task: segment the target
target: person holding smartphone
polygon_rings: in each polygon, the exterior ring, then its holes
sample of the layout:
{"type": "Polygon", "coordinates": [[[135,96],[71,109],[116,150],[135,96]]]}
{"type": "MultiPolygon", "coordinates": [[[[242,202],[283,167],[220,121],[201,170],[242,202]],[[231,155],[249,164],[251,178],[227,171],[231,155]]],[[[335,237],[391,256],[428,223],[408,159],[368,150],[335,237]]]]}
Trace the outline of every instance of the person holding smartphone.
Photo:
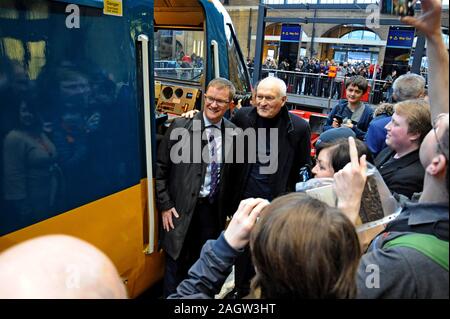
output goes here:
{"type": "Polygon", "coordinates": [[[324,127],[324,132],[335,128],[346,127],[352,129],[355,133],[357,138],[364,141],[368,127],[373,118],[373,109],[368,105],[364,104],[361,100],[362,96],[368,91],[368,82],[363,76],[354,76],[345,83],[347,100],[341,100],[332,110],[328,117],[326,125],[324,127]]]}

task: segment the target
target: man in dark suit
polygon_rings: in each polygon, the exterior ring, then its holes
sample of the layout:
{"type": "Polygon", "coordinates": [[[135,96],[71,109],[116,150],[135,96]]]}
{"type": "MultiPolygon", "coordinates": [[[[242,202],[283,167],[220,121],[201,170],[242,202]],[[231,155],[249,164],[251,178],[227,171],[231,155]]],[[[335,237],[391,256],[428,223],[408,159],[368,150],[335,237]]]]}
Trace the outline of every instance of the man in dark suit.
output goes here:
{"type": "Polygon", "coordinates": [[[419,151],[422,141],[431,129],[431,122],[430,107],[428,103],[422,100],[411,100],[398,103],[395,107],[395,112],[390,123],[386,126],[387,132],[386,144],[389,145],[375,158],[375,164],[389,189],[394,192],[411,198],[414,193],[422,192],[423,182],[425,174],[424,169],[420,162],[419,151]]]}
{"type": "Polygon", "coordinates": [[[156,193],[157,209],[161,212],[164,234],[162,245],[166,253],[166,263],[164,285],[164,295],[167,296],[175,292],[176,288],[181,281],[187,277],[187,271],[198,258],[203,244],[209,239],[217,238],[224,226],[226,217],[223,211],[223,201],[228,200],[225,193],[224,178],[231,175],[225,172],[227,165],[223,164],[233,162],[229,158],[233,153],[233,135],[235,126],[223,117],[233,99],[235,89],[232,83],[225,79],[219,78],[210,82],[205,95],[204,111],[197,114],[193,119],[179,118],[174,121],[161,142],[158,153],[156,176],[156,193]]]}

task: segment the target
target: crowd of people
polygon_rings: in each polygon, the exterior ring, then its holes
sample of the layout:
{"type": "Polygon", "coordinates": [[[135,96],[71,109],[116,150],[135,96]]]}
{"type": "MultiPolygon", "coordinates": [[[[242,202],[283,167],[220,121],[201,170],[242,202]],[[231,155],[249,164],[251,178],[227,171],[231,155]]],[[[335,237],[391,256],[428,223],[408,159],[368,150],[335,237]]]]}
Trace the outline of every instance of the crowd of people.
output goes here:
{"type": "MultiPolygon", "coordinates": [[[[274,75],[284,80],[288,88],[288,93],[335,99],[339,99],[343,98],[344,86],[345,80],[354,76],[359,76],[363,77],[369,81],[375,80],[374,86],[371,90],[373,104],[377,104],[381,102],[392,102],[393,84],[399,75],[399,70],[400,66],[392,66],[390,72],[384,75],[383,66],[365,61],[345,62],[338,62],[333,59],[327,59],[323,60],[301,56],[295,64],[285,59],[279,63],[273,58],[267,57],[262,66],[262,76],[274,75]]],[[[254,65],[254,61],[248,58],[247,65],[252,75],[254,65]]],[[[410,73],[409,66],[407,73],[410,73]]]]}
{"type": "MultiPolygon", "coordinates": [[[[328,122],[318,144],[318,157],[313,172],[316,178],[333,177],[333,189],[337,196],[336,207],[331,207],[319,200],[294,191],[301,167],[313,164],[310,155],[310,130],[308,122],[287,111],[287,84],[281,79],[269,76],[256,85],[252,106],[239,108],[228,120],[225,115],[233,102],[234,86],[230,81],[220,78],[210,82],[204,95],[204,111],[187,114],[173,122],[159,146],[156,173],[156,200],[162,223],[162,244],[167,256],[163,296],[170,298],[214,298],[235,265],[235,288],[229,298],[309,299],[388,298],[449,298],[448,271],[449,174],[448,168],[449,152],[449,57],[441,35],[441,4],[439,0],[423,0],[421,17],[403,17],[402,21],[413,26],[427,37],[430,78],[427,98],[421,78],[407,75],[393,81],[393,105],[382,104],[375,112],[360,100],[367,87],[367,80],[359,74],[345,82],[346,103],[336,105],[329,115],[328,122]],[[376,236],[367,249],[361,243],[356,228],[360,221],[359,211],[367,179],[367,164],[373,161],[387,186],[403,205],[401,213],[376,236]],[[195,162],[196,145],[190,141],[202,136],[200,143],[204,158],[195,162]],[[254,132],[256,150],[247,142],[239,151],[240,141],[251,138],[242,132],[254,132]],[[172,155],[188,150],[188,161],[174,162],[172,155]],[[386,147],[381,151],[371,147],[384,140],[386,147]],[[271,158],[276,161],[275,169],[267,171],[272,165],[271,158]],[[245,154],[244,160],[238,161],[237,156],[245,154]],[[226,228],[227,216],[233,216],[226,228]],[[371,135],[371,129],[381,131],[371,135]]],[[[111,293],[91,297],[127,297],[117,285],[117,275],[112,271],[96,289],[107,287],[111,293]]],[[[8,267],[8,278],[14,278],[14,258],[0,254],[0,268],[8,267]]],[[[92,261],[105,266],[106,261],[98,256],[92,261]]],[[[40,282],[32,287],[41,290],[47,284],[40,282]]],[[[82,257],[72,263],[86,262],[82,257]]],[[[38,267],[48,264],[44,260],[38,267]]]]}
{"type": "MultiPolygon", "coordinates": [[[[410,23],[427,36],[430,73],[430,80],[427,97],[422,77],[408,74],[393,80],[392,105],[383,104],[375,111],[360,101],[368,86],[367,78],[355,75],[345,82],[346,103],[336,105],[330,113],[325,131],[319,140],[317,165],[312,169],[317,178],[326,177],[333,179],[333,189],[337,196],[337,211],[316,200],[301,194],[283,195],[290,192],[293,181],[283,174],[287,183],[279,183],[278,173],[298,168],[283,161],[275,174],[263,176],[257,170],[262,163],[243,164],[244,168],[231,175],[221,175],[221,183],[236,186],[226,197],[230,204],[237,199],[240,204],[224,233],[204,245],[198,260],[170,298],[213,298],[235,265],[235,290],[231,297],[276,298],[448,298],[448,120],[448,72],[440,72],[443,66],[448,66],[448,55],[441,38],[439,2],[431,0],[422,2],[424,15],[418,18],[403,18],[405,23],[410,23]],[[353,227],[361,223],[360,210],[367,179],[367,169],[369,161],[374,164],[392,195],[402,206],[399,216],[384,226],[367,248],[360,240],[353,227]],[[368,134],[368,129],[381,126],[370,125],[382,119],[386,121],[380,136],[368,134]],[[367,146],[378,144],[367,138],[385,142],[386,146],[381,152],[375,153],[367,146]],[[242,193],[235,189],[237,185],[247,190],[242,193]],[[344,135],[349,139],[337,139],[344,135]]],[[[304,122],[295,120],[293,115],[282,116],[285,109],[287,85],[281,78],[267,77],[256,86],[254,106],[239,109],[230,120],[239,128],[281,128],[278,143],[285,139],[288,145],[295,145],[289,132],[301,127],[304,122]],[[287,125],[279,126],[281,119],[288,119],[287,125]]],[[[205,112],[219,112],[219,103],[205,104],[205,112]]],[[[290,153],[289,148],[280,147],[280,156],[290,153]]],[[[208,178],[202,175],[203,182],[208,185],[208,178]]],[[[262,151],[271,152],[269,145],[262,151]]]]}

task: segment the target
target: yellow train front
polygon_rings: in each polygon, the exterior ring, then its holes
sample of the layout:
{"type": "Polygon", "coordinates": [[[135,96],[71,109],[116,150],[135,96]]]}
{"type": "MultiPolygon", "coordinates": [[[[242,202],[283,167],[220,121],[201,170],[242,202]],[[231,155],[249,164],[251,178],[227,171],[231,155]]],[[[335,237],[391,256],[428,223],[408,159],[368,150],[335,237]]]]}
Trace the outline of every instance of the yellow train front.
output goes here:
{"type": "MultiPolygon", "coordinates": [[[[50,0],[10,0],[0,2],[0,137],[2,154],[0,160],[0,252],[24,240],[47,234],[68,234],[91,242],[111,258],[127,286],[130,297],[135,297],[163,277],[164,255],[158,249],[158,219],[154,204],[153,172],[157,146],[156,137],[158,119],[163,117],[155,109],[155,76],[163,88],[170,87],[176,92],[187,92],[180,109],[201,107],[201,92],[213,77],[222,76],[232,79],[241,91],[249,91],[249,79],[233,30],[218,1],[201,1],[97,0],[54,1],[50,0]],[[213,20],[215,32],[209,32],[207,27],[212,28],[213,20]],[[213,65],[214,52],[217,59],[213,65]]],[[[165,98],[165,105],[175,102],[169,98],[165,98]]]]}

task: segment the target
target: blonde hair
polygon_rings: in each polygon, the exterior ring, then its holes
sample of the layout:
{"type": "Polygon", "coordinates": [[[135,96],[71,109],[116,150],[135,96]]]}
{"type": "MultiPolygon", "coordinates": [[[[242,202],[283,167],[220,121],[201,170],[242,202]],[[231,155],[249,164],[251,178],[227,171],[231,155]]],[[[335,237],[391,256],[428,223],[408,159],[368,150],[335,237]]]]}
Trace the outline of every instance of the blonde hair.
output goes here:
{"type": "Polygon", "coordinates": [[[421,134],[418,142],[420,145],[425,137],[429,132],[432,128],[431,121],[431,112],[429,103],[425,101],[420,99],[414,100],[409,100],[399,103],[395,105],[395,112],[399,115],[405,117],[408,124],[408,134],[421,134]]]}

